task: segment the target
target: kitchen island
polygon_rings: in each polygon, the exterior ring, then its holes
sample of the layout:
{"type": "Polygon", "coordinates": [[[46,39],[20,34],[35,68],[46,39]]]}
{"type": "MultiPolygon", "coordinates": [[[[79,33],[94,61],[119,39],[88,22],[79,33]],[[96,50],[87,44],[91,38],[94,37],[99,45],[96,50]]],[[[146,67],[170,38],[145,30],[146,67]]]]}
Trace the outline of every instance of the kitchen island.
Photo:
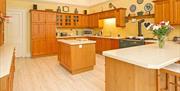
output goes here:
{"type": "MultiPolygon", "coordinates": [[[[105,65],[106,91],[162,91],[161,76],[161,72],[160,70],[180,60],[180,45],[173,42],[167,42],[164,48],[160,49],[157,44],[152,44],[134,47],[107,51],[103,52],[103,55],[107,57],[105,59],[106,61],[105,65]]],[[[169,90],[172,91],[177,91],[177,87],[176,90],[169,90]]],[[[180,73],[176,73],[179,74],[180,74],[180,73]]]]}
{"type": "Polygon", "coordinates": [[[92,70],[95,64],[96,55],[95,50],[95,43],[96,43],[95,41],[87,40],[66,40],[60,39],[62,40],[58,40],[58,59],[60,63],[60,65],[61,65],[65,68],[70,72],[73,74],[75,74],[86,71],[91,70],[92,70]]]}

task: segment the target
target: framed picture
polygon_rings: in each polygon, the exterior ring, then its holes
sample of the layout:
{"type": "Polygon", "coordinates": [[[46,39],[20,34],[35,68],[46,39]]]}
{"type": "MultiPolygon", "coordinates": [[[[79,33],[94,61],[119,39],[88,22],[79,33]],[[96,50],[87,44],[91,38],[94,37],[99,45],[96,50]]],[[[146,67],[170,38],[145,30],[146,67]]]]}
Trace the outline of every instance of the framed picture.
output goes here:
{"type": "Polygon", "coordinates": [[[63,8],[63,12],[69,12],[69,8],[70,7],[66,6],[61,7],[63,8]]]}

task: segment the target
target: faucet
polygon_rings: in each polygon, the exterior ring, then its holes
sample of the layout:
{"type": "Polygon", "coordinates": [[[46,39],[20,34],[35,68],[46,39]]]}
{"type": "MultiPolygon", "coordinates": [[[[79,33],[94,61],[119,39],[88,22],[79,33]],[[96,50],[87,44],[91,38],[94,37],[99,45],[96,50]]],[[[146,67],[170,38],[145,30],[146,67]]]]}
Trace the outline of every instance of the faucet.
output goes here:
{"type": "Polygon", "coordinates": [[[138,36],[143,36],[142,31],[142,23],[146,20],[142,19],[138,21],[138,36]]]}

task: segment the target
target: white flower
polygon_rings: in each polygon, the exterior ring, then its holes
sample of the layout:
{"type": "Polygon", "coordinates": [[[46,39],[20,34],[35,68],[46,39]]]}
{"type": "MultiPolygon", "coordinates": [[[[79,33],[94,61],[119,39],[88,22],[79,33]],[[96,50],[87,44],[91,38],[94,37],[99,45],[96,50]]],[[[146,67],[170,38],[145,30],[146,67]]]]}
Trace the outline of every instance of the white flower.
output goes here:
{"type": "Polygon", "coordinates": [[[153,30],[157,30],[161,27],[159,26],[158,26],[154,25],[153,28],[153,30]]]}
{"type": "Polygon", "coordinates": [[[164,25],[169,25],[169,21],[164,23],[166,24],[164,25]]]}

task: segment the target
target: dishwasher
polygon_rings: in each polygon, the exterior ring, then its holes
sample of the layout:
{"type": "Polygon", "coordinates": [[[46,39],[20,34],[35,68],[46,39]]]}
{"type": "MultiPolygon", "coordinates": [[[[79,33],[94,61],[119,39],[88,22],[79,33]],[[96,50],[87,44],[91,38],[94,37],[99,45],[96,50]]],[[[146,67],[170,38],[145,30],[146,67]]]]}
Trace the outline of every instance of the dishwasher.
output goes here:
{"type": "Polygon", "coordinates": [[[120,42],[119,46],[120,48],[124,48],[136,46],[145,45],[145,41],[144,40],[140,40],[130,39],[120,39],[120,40],[119,44],[120,42]]]}

